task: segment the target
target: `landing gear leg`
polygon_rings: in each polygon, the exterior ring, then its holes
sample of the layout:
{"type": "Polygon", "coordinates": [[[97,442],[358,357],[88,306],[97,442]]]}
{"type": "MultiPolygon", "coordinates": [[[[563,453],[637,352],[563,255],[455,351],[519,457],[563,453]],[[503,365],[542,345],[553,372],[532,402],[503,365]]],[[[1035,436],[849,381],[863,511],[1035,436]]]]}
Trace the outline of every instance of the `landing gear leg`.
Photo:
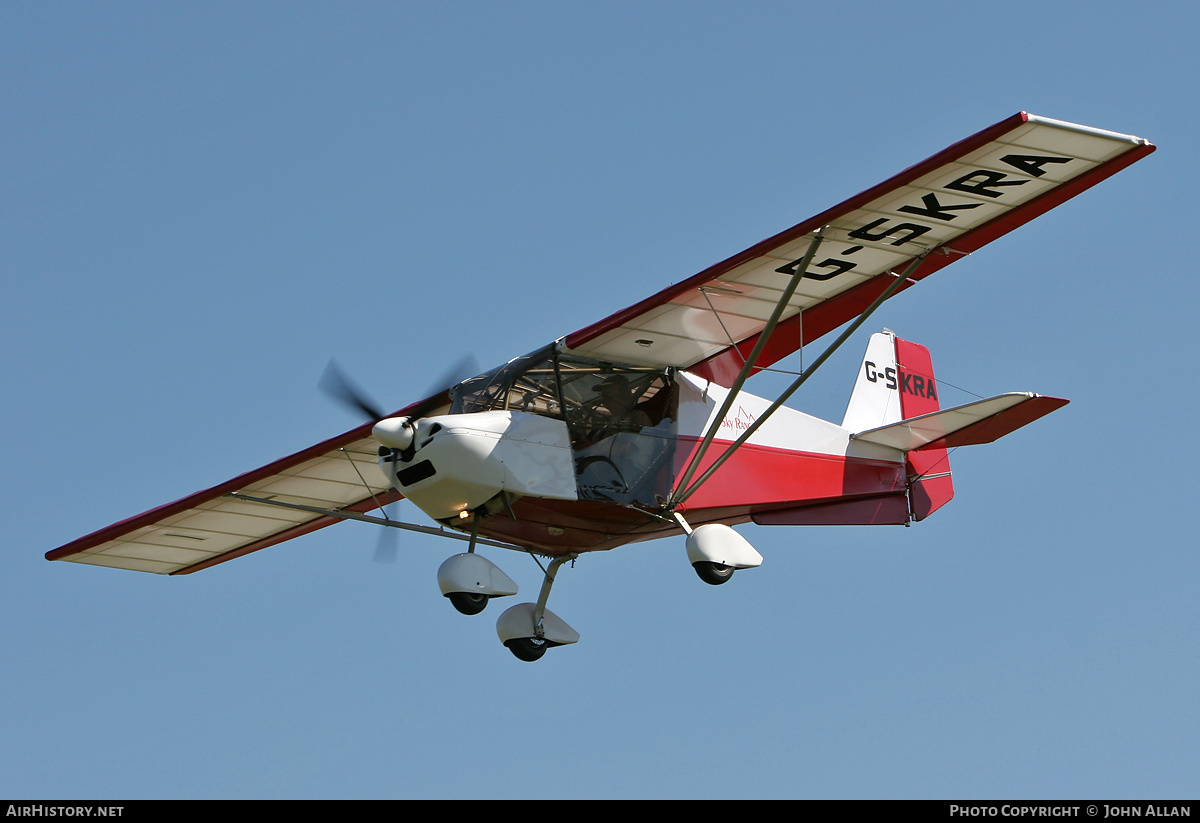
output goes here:
{"type": "MultiPolygon", "coordinates": [[[[450,592],[445,595],[456,610],[465,615],[473,615],[481,613],[486,607],[489,599],[487,595],[474,592],[450,592]]],[[[474,554],[478,537],[479,527],[482,517],[480,509],[476,509],[473,514],[472,530],[467,554],[474,554]]]]}

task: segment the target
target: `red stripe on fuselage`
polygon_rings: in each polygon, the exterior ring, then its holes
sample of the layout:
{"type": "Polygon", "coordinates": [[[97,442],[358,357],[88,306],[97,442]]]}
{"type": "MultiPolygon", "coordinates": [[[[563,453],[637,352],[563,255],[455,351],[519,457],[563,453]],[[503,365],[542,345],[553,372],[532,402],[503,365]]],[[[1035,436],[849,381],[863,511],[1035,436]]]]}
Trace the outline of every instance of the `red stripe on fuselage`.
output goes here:
{"type": "MultiPolygon", "coordinates": [[[[783,502],[797,502],[886,493],[904,488],[904,473],[902,464],[885,461],[797,451],[746,443],[702,486],[688,499],[687,510],[715,507],[776,505],[783,502]]],[[[677,475],[700,442],[698,438],[680,438],[676,461],[677,475]]],[[[697,471],[701,474],[731,445],[730,441],[715,440],[697,471]]]]}

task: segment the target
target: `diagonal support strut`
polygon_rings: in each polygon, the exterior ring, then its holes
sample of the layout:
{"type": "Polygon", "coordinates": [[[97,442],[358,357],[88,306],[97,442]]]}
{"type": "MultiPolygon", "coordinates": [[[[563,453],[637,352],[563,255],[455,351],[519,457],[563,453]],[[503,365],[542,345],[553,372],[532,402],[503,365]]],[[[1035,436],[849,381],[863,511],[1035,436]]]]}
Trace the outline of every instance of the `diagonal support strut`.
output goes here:
{"type": "Polygon", "coordinates": [[[527,553],[526,548],[491,540],[462,534],[444,529],[418,525],[341,510],[321,508],[272,499],[256,497],[239,492],[230,492],[224,496],[237,500],[303,511],[344,520],[352,520],[411,531],[468,542],[513,550],[527,553]]]}
{"type": "Polygon", "coordinates": [[[679,496],[679,490],[686,488],[719,430],[722,421],[732,406],[740,389],[752,372],[759,356],[764,348],[810,264],[824,237],[825,227],[821,227],[815,233],[804,256],[795,268],[790,281],[781,296],[750,354],[745,360],[739,373],[704,437],[668,500],[667,508],[672,509],[685,499],[679,496]]]}
{"type": "MultiPolygon", "coordinates": [[[[790,396],[856,331],[876,309],[906,283],[932,250],[927,250],[916,257],[904,271],[894,280],[790,386],[776,401],[745,430],[739,438],[726,449],[698,479],[689,486],[684,486],[691,476],[691,470],[672,494],[668,507],[672,509],[684,502],[725,463],[790,396]]],[[[732,399],[741,384],[736,384],[726,399],[725,410],[732,405],[732,399]]],[[[713,424],[719,425],[721,416],[713,424]]],[[[698,464],[695,456],[692,463],[698,464]]],[[[802,265],[799,270],[806,270],[802,265]]]]}

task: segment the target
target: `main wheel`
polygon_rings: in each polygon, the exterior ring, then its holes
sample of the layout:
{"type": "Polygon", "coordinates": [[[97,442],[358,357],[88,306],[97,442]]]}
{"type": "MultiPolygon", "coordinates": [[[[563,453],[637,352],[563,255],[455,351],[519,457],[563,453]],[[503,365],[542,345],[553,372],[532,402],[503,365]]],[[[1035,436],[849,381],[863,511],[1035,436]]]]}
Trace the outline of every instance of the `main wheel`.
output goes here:
{"type": "Polygon", "coordinates": [[[700,578],[705,582],[711,585],[720,585],[728,581],[732,576],[735,570],[733,567],[718,563],[707,561],[698,561],[692,565],[700,578]]]}
{"type": "Polygon", "coordinates": [[[533,662],[538,660],[542,657],[549,646],[546,641],[538,638],[513,638],[505,643],[506,647],[520,660],[528,662],[533,662]]]}
{"type": "Polygon", "coordinates": [[[446,595],[456,610],[466,615],[474,615],[483,611],[487,605],[489,599],[486,595],[469,592],[453,592],[446,595]]]}

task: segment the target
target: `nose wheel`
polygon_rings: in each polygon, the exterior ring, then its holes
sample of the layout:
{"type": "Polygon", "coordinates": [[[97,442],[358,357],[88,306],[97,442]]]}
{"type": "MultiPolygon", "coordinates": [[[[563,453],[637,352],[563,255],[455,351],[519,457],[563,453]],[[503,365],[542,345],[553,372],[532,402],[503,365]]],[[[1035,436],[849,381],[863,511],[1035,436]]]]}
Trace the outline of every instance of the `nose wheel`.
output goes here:
{"type": "Polygon", "coordinates": [[[693,567],[702,581],[712,585],[720,585],[731,579],[735,570],[733,567],[721,563],[706,561],[693,562],[693,567]]]}
{"type": "Polygon", "coordinates": [[[456,610],[465,615],[477,615],[486,608],[489,599],[487,595],[471,592],[452,592],[445,595],[456,610]]]}

